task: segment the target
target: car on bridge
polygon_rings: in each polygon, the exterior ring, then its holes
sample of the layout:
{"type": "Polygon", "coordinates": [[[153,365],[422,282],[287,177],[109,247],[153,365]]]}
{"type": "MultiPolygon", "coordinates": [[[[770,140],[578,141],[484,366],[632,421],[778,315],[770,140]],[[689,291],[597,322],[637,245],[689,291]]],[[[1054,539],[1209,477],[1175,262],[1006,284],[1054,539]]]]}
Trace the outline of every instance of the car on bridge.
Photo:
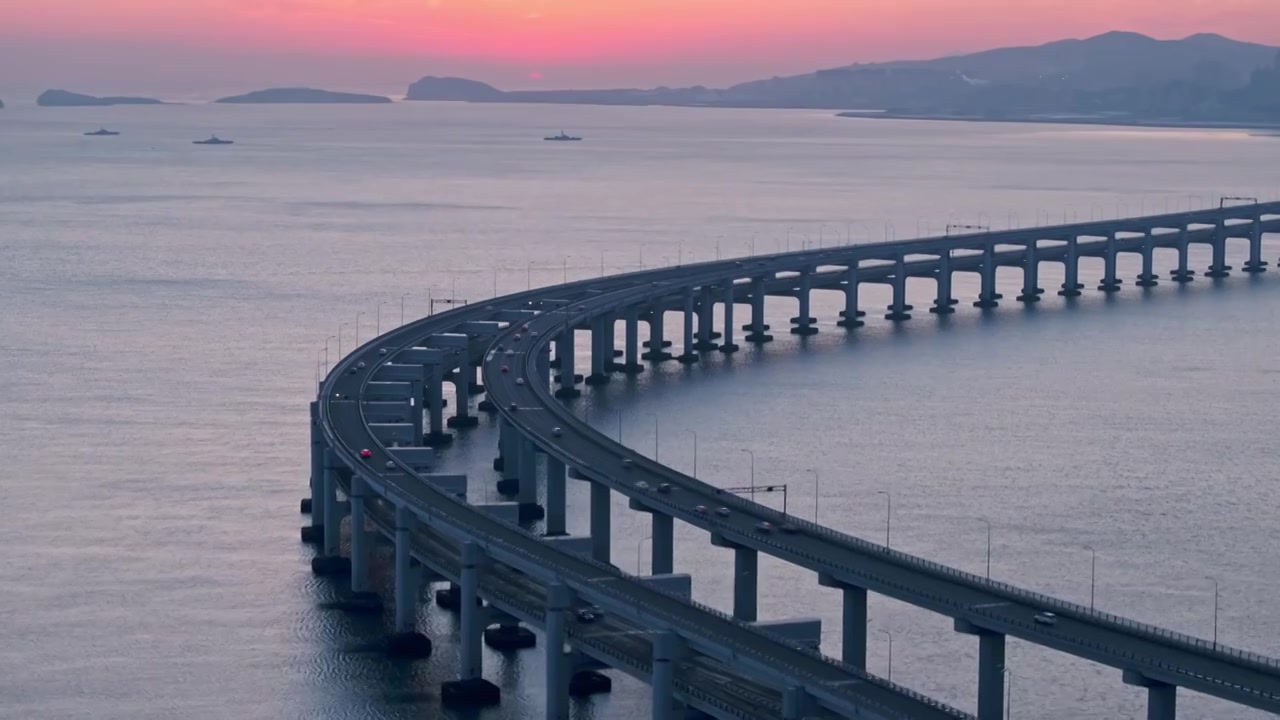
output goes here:
{"type": "Polygon", "coordinates": [[[1057,621],[1057,617],[1054,613],[1046,611],[1042,611],[1035,614],[1033,618],[1034,622],[1044,625],[1055,625],[1057,621]]]}

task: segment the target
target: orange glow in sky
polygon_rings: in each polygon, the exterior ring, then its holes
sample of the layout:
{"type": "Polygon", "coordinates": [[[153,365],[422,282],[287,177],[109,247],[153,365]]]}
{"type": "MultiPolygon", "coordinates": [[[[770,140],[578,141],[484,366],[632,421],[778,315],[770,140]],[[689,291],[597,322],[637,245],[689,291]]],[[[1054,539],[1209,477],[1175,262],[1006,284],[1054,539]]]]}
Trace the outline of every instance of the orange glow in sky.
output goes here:
{"type": "Polygon", "coordinates": [[[651,67],[654,82],[697,82],[699,66],[716,79],[735,66],[747,80],[770,67],[781,73],[866,61],[923,57],[1014,44],[1031,44],[1122,29],[1168,38],[1206,31],[1269,44],[1280,44],[1280,0],[352,0],[17,0],[0,3],[0,41],[80,40],[187,47],[238,53],[304,53],[351,57],[399,57],[482,63],[512,68],[522,78],[555,84],[557,67],[651,67]]]}

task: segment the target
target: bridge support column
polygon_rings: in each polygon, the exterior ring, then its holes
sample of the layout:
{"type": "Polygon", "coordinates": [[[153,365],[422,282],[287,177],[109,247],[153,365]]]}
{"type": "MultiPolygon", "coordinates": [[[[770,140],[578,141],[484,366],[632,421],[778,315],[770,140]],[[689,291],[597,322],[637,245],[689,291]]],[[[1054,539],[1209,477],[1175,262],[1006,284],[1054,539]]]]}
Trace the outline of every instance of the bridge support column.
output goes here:
{"type": "Polygon", "coordinates": [[[805,267],[801,270],[799,279],[798,302],[798,315],[790,319],[793,324],[790,333],[802,336],[815,335],[819,330],[812,324],[817,321],[811,315],[812,268],[805,267]]]}
{"type": "Polygon", "coordinates": [[[311,428],[309,494],[300,503],[301,512],[310,515],[309,524],[301,528],[300,537],[303,542],[315,544],[323,542],[324,494],[324,461],[325,443],[319,421],[318,402],[313,400],[310,404],[311,428]]]}
{"type": "Polygon", "coordinates": [[[739,346],[734,343],[734,306],[736,298],[734,282],[730,280],[724,289],[723,308],[723,342],[720,346],[720,351],[727,354],[739,351],[739,346]]]}
{"type": "Polygon", "coordinates": [[[537,446],[530,440],[521,438],[519,442],[520,454],[520,463],[518,493],[517,501],[519,505],[518,513],[521,521],[541,519],[545,516],[545,509],[537,503],[537,446]]]}
{"type": "Polygon", "coordinates": [[[1123,671],[1123,682],[1128,685],[1146,688],[1148,692],[1147,720],[1176,720],[1176,686],[1150,679],[1135,671],[1123,671]]]}
{"type": "Polygon", "coordinates": [[[639,320],[639,310],[635,306],[626,310],[624,317],[625,322],[624,331],[624,363],[614,366],[615,370],[628,374],[637,374],[643,372],[643,367],[640,363],[638,332],[639,320]]]}
{"type": "Polygon", "coordinates": [[[939,255],[939,268],[936,274],[937,294],[933,307],[929,308],[929,312],[940,315],[951,314],[955,312],[954,305],[959,303],[951,295],[952,285],[951,250],[949,249],[939,255]]]}
{"type": "MultiPolygon", "coordinates": [[[[673,517],[632,501],[630,506],[632,510],[649,514],[651,518],[651,561],[649,575],[669,575],[673,573],[674,542],[673,535],[673,517]]],[[[637,574],[642,574],[643,567],[637,566],[637,574]]]]}
{"type": "Polygon", "coordinates": [[[586,385],[598,385],[607,384],[611,378],[608,369],[613,362],[614,320],[612,315],[604,315],[593,320],[591,324],[591,373],[585,380],[586,385]]]}
{"type": "Polygon", "coordinates": [[[672,359],[672,355],[664,349],[670,344],[664,337],[664,321],[665,311],[660,305],[655,304],[651,311],[649,320],[650,330],[649,340],[645,343],[648,349],[641,357],[652,362],[659,362],[672,359]]]}
{"type": "Polygon", "coordinates": [[[447,421],[447,426],[451,428],[458,428],[473,427],[478,425],[478,418],[470,414],[470,406],[471,389],[475,384],[475,370],[471,362],[469,349],[465,346],[460,349],[459,366],[453,371],[452,380],[455,389],[454,416],[447,421]]]}
{"type": "Polygon", "coordinates": [[[1204,276],[1211,278],[1224,278],[1229,276],[1229,272],[1232,268],[1225,263],[1226,228],[1223,221],[1219,221],[1216,226],[1212,247],[1212,262],[1204,276]]]}
{"type": "Polygon", "coordinates": [[[414,565],[411,553],[411,535],[417,520],[407,506],[398,506],[396,510],[394,595],[395,599],[395,629],[388,642],[388,651],[392,656],[407,658],[421,658],[429,656],[432,650],[432,642],[416,629],[417,600],[419,591],[420,571],[414,565]]]}
{"type": "Polygon", "coordinates": [[[837,322],[839,326],[851,329],[863,326],[864,322],[858,318],[865,317],[865,312],[858,310],[858,261],[854,260],[846,269],[844,284],[845,308],[840,314],[842,319],[837,322]]]}
{"type": "Polygon", "coordinates": [[[757,606],[758,594],[758,555],[755,549],[734,546],[734,591],[733,614],[735,619],[752,622],[758,620],[757,606]]]}
{"type": "Polygon", "coordinates": [[[443,367],[437,364],[427,366],[424,388],[429,419],[429,429],[423,438],[423,445],[430,447],[436,447],[446,445],[452,442],[454,436],[447,431],[443,415],[444,402],[443,393],[443,367]]]}
{"type": "Polygon", "coordinates": [[[812,711],[812,701],[809,695],[802,687],[791,686],[783,689],[782,694],[782,720],[801,720],[809,715],[812,711]]]}
{"type": "Polygon", "coordinates": [[[559,398],[572,398],[580,396],[581,391],[576,388],[577,377],[575,373],[574,360],[575,351],[574,344],[575,330],[570,326],[563,329],[556,342],[556,359],[558,363],[558,388],[555,392],[555,396],[559,398]]]}
{"type": "Polygon", "coordinates": [[[759,344],[765,343],[773,340],[773,336],[766,333],[769,327],[764,321],[764,306],[765,302],[764,285],[764,278],[751,278],[751,299],[752,315],[750,323],[743,326],[743,330],[748,330],[749,334],[745,337],[746,341],[759,344]]]}
{"type": "Polygon", "coordinates": [[[553,583],[548,588],[548,609],[545,626],[546,706],[546,719],[551,720],[569,720],[569,690],[570,670],[568,656],[564,647],[567,637],[567,617],[573,602],[573,594],[570,588],[560,583],[553,583]]]}
{"type": "MultiPolygon", "coordinates": [[[[365,504],[367,488],[366,483],[358,474],[352,478],[350,501],[351,514],[350,523],[351,547],[351,565],[350,586],[353,596],[363,596],[368,590],[368,569],[370,558],[371,538],[365,526],[365,504]]],[[[371,593],[375,599],[376,594],[371,593]]]]}
{"type": "Polygon", "coordinates": [[[714,303],[713,288],[705,285],[701,290],[701,295],[698,307],[697,333],[698,337],[695,347],[698,351],[718,350],[718,344],[714,341],[718,334],[714,330],[714,303]]]}
{"type": "Polygon", "coordinates": [[[913,307],[906,303],[906,284],[907,278],[905,266],[905,256],[900,256],[897,260],[896,269],[892,280],[893,298],[892,304],[887,308],[890,312],[885,315],[885,319],[897,322],[911,319],[909,312],[913,307]]]}
{"type": "Polygon", "coordinates": [[[960,633],[979,636],[979,654],[978,720],[1002,720],[1004,706],[1005,635],[975,626],[964,620],[956,619],[955,630],[960,633]]]}
{"type": "Polygon", "coordinates": [[[1184,224],[1181,228],[1179,239],[1177,246],[1178,254],[1178,268],[1172,271],[1170,275],[1175,282],[1181,283],[1192,282],[1195,272],[1188,269],[1189,253],[1188,226],[1184,224]]]}
{"type": "Polygon", "coordinates": [[[500,494],[509,495],[517,493],[519,489],[520,463],[519,443],[520,439],[518,434],[508,421],[500,417],[498,422],[499,430],[499,455],[494,464],[494,468],[501,472],[501,478],[497,483],[496,489],[500,494]]]}
{"type": "Polygon", "coordinates": [[[1034,240],[1027,244],[1023,264],[1024,276],[1023,292],[1015,299],[1024,303],[1034,303],[1039,301],[1044,290],[1038,287],[1038,242],[1034,240]]]}
{"type": "Polygon", "coordinates": [[[546,460],[546,493],[545,526],[544,535],[549,536],[562,536],[566,534],[566,470],[564,462],[548,454],[546,460]]]}
{"type": "Polygon", "coordinates": [[[1064,281],[1058,295],[1065,297],[1076,297],[1080,295],[1084,285],[1078,281],[1079,267],[1079,260],[1078,237],[1072,236],[1067,241],[1064,261],[1064,281]]]}
{"type": "Polygon", "coordinates": [[[611,563],[611,506],[610,489],[601,483],[590,481],[590,533],[592,540],[592,558],[597,561],[605,563],[611,563]]]}
{"type": "Polygon", "coordinates": [[[1250,256],[1249,260],[1245,262],[1243,268],[1244,272],[1253,273],[1259,273],[1264,272],[1268,263],[1262,259],[1262,248],[1261,244],[1262,236],[1261,216],[1255,216],[1251,227],[1250,238],[1250,256]]]}
{"type": "Polygon", "coordinates": [[[693,290],[690,288],[685,291],[683,303],[683,331],[682,354],[676,357],[677,362],[687,364],[697,362],[699,358],[694,345],[694,331],[695,299],[693,290]]]}
{"type": "Polygon", "coordinates": [[[1121,289],[1122,281],[1117,277],[1116,268],[1118,254],[1116,232],[1112,230],[1109,234],[1104,253],[1104,277],[1096,289],[1108,293],[1116,292],[1121,289]]]}
{"type": "Polygon", "coordinates": [[[339,463],[332,449],[324,452],[323,495],[323,545],[321,554],[312,560],[313,572],[320,575],[344,573],[350,570],[347,566],[348,560],[340,556],[340,532],[343,509],[337,498],[339,463]]]}
{"type": "Polygon", "coordinates": [[[1142,258],[1143,268],[1136,280],[1135,285],[1139,287],[1153,287],[1158,285],[1158,276],[1153,272],[1154,250],[1154,238],[1151,230],[1148,230],[1145,235],[1142,251],[1142,258]]]}
{"type": "Polygon", "coordinates": [[[981,287],[979,299],[973,303],[974,307],[985,309],[998,307],[998,300],[1003,297],[996,291],[997,272],[994,244],[989,244],[984,247],[984,253],[981,268],[981,287]]]}
{"type": "Polygon", "coordinates": [[[679,659],[681,644],[679,636],[669,631],[663,631],[652,634],[653,661],[652,668],[652,720],[674,720],[674,688],[675,664],[679,659]]]}
{"type": "Polygon", "coordinates": [[[840,582],[824,573],[819,573],[819,586],[842,589],[842,637],[841,658],[844,663],[862,670],[866,670],[867,624],[867,589],[840,582]]]}
{"type": "Polygon", "coordinates": [[[474,542],[462,542],[461,547],[461,565],[459,591],[461,622],[459,680],[445,682],[442,687],[441,701],[447,705],[484,706],[497,704],[500,700],[500,689],[482,677],[482,636],[484,627],[483,618],[485,611],[478,601],[479,572],[483,557],[483,550],[474,542]]]}

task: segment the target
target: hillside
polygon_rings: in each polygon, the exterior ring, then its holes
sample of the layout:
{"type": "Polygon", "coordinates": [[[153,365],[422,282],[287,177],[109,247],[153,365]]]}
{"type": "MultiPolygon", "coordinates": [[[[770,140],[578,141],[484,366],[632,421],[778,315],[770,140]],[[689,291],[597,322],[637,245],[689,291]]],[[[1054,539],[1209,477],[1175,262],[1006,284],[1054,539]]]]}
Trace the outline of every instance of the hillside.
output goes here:
{"type": "Polygon", "coordinates": [[[150,98],[132,97],[98,97],[62,90],[52,89],[44,92],[37,99],[37,105],[44,107],[96,107],[116,105],[153,105],[164,104],[159,100],[150,98]]]}
{"type": "Polygon", "coordinates": [[[383,96],[337,92],[308,88],[272,88],[219,99],[215,103],[232,104],[383,104],[392,102],[391,99],[383,96]]]}

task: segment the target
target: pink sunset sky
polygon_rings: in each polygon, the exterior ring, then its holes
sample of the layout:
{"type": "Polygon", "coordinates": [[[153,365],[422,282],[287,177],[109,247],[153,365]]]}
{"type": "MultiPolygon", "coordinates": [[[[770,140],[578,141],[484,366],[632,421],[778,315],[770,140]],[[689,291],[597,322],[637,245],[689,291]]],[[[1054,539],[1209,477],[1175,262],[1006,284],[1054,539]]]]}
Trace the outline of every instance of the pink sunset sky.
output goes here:
{"type": "Polygon", "coordinates": [[[181,0],[18,0],[0,3],[0,89],[52,85],[123,92],[191,86],[214,88],[307,83],[334,87],[397,88],[423,74],[468,76],[506,88],[683,85],[715,85],[859,62],[928,57],[1008,45],[1025,45],[1122,29],[1170,39],[1210,31],[1238,39],[1280,46],[1280,0],[762,0],[181,0]]]}

